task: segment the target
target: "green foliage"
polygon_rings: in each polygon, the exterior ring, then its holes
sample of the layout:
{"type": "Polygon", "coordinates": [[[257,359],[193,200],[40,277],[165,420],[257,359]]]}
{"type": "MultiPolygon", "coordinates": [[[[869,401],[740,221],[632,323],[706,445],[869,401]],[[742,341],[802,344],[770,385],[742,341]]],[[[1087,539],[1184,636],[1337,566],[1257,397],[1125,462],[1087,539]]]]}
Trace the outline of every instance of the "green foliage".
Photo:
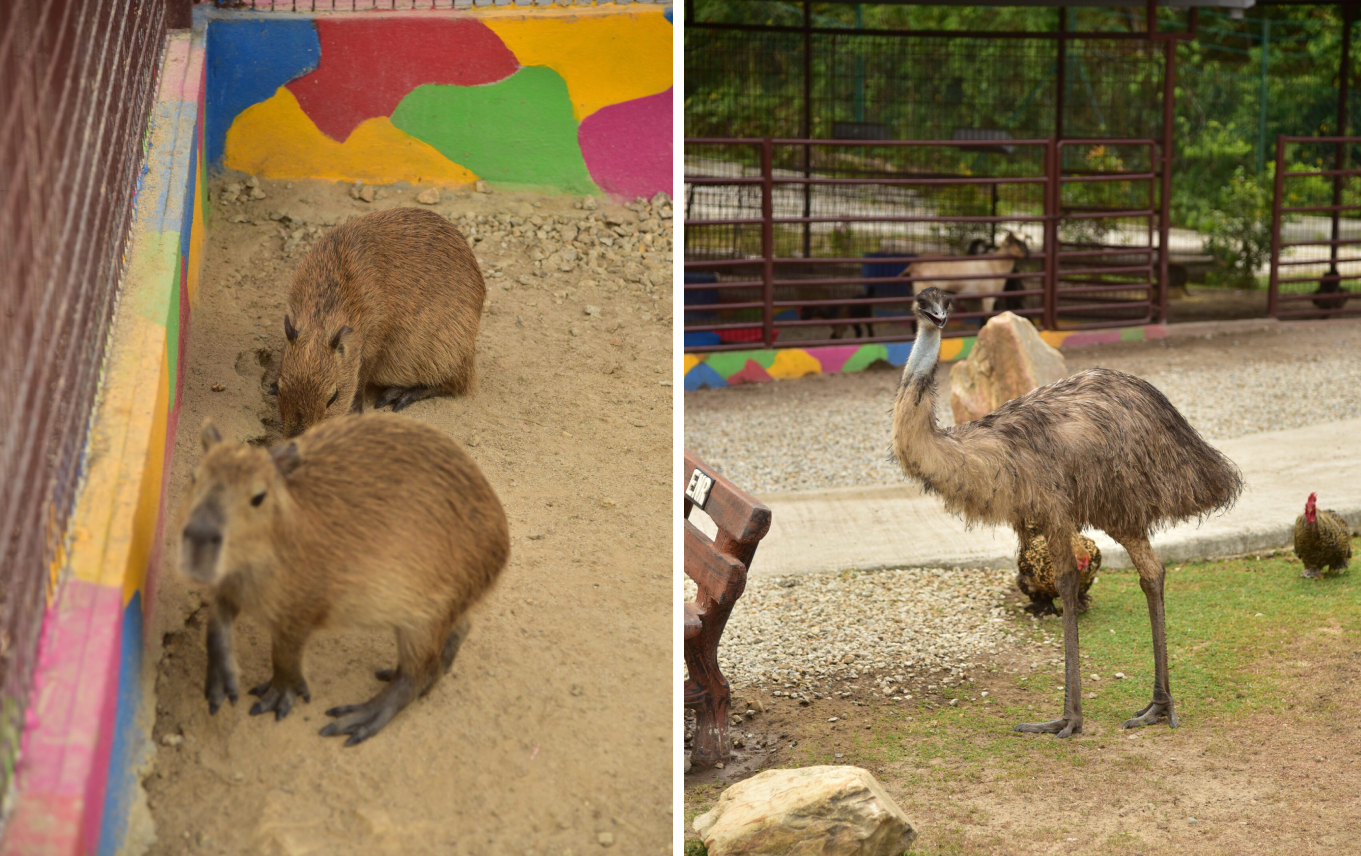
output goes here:
{"type": "Polygon", "coordinates": [[[1209,214],[1205,249],[1234,280],[1250,283],[1258,268],[1269,258],[1270,244],[1271,188],[1267,182],[1250,175],[1240,165],[1218,195],[1215,207],[1209,214]]]}

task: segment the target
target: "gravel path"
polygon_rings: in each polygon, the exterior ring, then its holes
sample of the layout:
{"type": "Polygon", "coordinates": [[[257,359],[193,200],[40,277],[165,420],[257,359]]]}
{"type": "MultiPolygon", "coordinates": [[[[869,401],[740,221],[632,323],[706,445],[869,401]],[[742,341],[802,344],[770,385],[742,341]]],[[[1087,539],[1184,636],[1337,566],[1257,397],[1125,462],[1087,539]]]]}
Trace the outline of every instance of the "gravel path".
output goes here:
{"type": "MultiPolygon", "coordinates": [[[[870,573],[829,573],[780,578],[751,577],[737,608],[732,613],[719,650],[720,665],[734,686],[774,689],[774,695],[822,697],[833,690],[843,696],[903,697],[906,691],[893,687],[917,683],[925,674],[947,686],[963,679],[979,655],[992,654],[1014,629],[1006,620],[1003,604],[1014,574],[1006,570],[904,569],[870,573]]],[[[687,598],[694,598],[694,585],[687,580],[687,598]]]]}
{"type": "MultiPolygon", "coordinates": [[[[1204,340],[1182,340],[1090,347],[1065,354],[1070,371],[1099,365],[1140,375],[1156,385],[1207,439],[1223,440],[1255,433],[1325,423],[1361,415],[1361,324],[1281,325],[1280,330],[1204,340]]],[[[899,372],[877,369],[854,375],[837,375],[685,393],[685,445],[740,485],[756,494],[898,483],[903,479],[896,464],[889,459],[889,413],[899,372]]],[[[953,424],[948,405],[948,366],[940,367],[938,420],[942,426],[953,424]]]]}

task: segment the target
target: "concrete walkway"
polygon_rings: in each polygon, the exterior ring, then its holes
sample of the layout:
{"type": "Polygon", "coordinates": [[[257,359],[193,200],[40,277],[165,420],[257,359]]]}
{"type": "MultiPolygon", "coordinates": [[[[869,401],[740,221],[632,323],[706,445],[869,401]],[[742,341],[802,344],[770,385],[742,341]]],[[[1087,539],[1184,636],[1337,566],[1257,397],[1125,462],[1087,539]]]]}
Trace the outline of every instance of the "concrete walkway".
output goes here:
{"type": "MultiPolygon", "coordinates": [[[[1014,567],[1017,545],[1012,531],[993,527],[966,528],[961,520],[946,513],[940,500],[905,482],[903,486],[859,488],[766,495],[760,498],[772,508],[772,527],[758,550],[751,571],[753,575],[781,575],[852,569],[866,570],[905,567],[1014,567]]],[[[1198,524],[1194,521],[1157,534],[1153,543],[1161,558],[1168,564],[1291,546],[1294,522],[1311,490],[1319,494],[1319,506],[1342,513],[1355,530],[1361,523],[1361,418],[1310,427],[1263,433],[1217,444],[1243,471],[1247,486],[1243,496],[1231,511],[1198,524]]],[[[1101,547],[1104,567],[1129,568],[1127,553],[1102,533],[1088,533],[1101,547]]]]}

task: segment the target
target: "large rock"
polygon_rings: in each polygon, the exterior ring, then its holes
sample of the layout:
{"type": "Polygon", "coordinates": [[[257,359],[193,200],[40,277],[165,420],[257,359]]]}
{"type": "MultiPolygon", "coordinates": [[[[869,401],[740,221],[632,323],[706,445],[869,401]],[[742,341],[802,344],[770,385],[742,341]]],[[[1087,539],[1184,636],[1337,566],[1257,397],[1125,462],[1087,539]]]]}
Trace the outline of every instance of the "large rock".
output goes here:
{"type": "Polygon", "coordinates": [[[738,854],[784,856],[899,856],[910,847],[917,834],[908,818],[868,771],[853,766],[817,766],[804,768],[767,771],[727,788],[710,811],[695,818],[693,825],[711,856],[738,854]]]}
{"type": "Polygon", "coordinates": [[[1067,376],[1066,364],[1059,351],[1045,343],[1029,320],[1008,311],[989,319],[979,334],[969,358],[954,365],[950,373],[950,402],[956,425],[980,418],[1007,401],[1067,376]]]}

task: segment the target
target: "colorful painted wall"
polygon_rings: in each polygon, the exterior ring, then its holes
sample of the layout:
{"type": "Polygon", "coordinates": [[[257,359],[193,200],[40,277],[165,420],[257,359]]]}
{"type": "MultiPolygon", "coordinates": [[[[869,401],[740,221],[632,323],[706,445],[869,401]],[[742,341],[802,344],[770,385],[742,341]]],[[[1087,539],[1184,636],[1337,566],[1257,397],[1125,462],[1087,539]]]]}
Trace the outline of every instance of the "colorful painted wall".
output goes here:
{"type": "Polygon", "coordinates": [[[672,113],[672,31],[670,10],[649,6],[572,8],[486,9],[379,16],[371,13],[305,18],[242,14],[216,16],[209,27],[207,150],[209,164],[275,179],[315,177],[380,184],[400,182],[450,186],[484,180],[494,187],[573,193],[606,193],[625,200],[671,191],[672,113]]]}
{"type": "Polygon", "coordinates": [[[198,280],[204,233],[204,39],[179,32],[169,37],[160,88],[147,131],[144,163],[128,247],[121,302],[103,370],[100,397],[88,444],[104,453],[90,456],[59,567],[53,569],[55,588],[44,621],[16,776],[13,807],[0,848],[6,854],[114,854],[123,841],[136,770],[147,741],[141,725],[143,629],[165,524],[163,501],[178,417],[182,379],[180,372],[198,280]]]}
{"type": "MultiPolygon", "coordinates": [[[[895,367],[904,366],[911,352],[912,343],[891,343],[805,348],[792,348],[721,352],[710,354],[684,354],[685,390],[693,390],[800,377],[807,375],[857,372],[881,361],[895,367]]],[[[1166,331],[1162,325],[1148,325],[1130,328],[1076,331],[1041,331],[1040,335],[1051,346],[1059,348],[1111,342],[1165,339],[1166,331]]],[[[968,356],[977,340],[975,336],[941,340],[941,361],[961,360],[968,356]]]]}

